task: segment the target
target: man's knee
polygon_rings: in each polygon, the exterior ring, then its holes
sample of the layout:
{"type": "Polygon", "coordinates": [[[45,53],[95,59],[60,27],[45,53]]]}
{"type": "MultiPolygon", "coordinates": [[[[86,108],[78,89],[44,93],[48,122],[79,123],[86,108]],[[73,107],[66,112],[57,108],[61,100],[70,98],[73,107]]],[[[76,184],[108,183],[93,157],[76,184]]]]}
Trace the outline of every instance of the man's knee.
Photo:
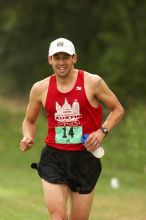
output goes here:
{"type": "Polygon", "coordinates": [[[65,210],[60,210],[54,209],[51,213],[50,211],[51,219],[52,220],[66,220],[66,214],[65,210]]]}

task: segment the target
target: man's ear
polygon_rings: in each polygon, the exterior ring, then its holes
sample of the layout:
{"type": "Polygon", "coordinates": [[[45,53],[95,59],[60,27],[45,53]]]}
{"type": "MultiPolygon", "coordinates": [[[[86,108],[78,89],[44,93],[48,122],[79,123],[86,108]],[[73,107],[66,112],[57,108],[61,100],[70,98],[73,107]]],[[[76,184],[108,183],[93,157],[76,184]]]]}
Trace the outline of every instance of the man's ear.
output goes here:
{"type": "Polygon", "coordinates": [[[48,64],[50,64],[51,66],[52,62],[52,56],[48,56],[48,64]]]}
{"type": "Polygon", "coordinates": [[[75,64],[76,63],[78,58],[77,55],[73,55],[73,63],[75,64]]]}

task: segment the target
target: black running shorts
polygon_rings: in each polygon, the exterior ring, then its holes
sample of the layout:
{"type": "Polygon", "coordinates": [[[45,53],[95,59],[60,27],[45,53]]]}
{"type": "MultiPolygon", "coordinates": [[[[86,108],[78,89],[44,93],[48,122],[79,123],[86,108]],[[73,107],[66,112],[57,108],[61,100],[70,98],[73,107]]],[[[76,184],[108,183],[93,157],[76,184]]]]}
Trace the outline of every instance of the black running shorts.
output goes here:
{"type": "Polygon", "coordinates": [[[90,152],[86,151],[69,151],[59,150],[49,146],[47,146],[43,148],[38,166],[38,172],[40,177],[45,180],[52,183],[57,184],[67,184],[71,190],[71,191],[76,192],[78,192],[82,194],[86,194],[92,192],[99,177],[102,169],[100,159],[95,158],[90,152]]]}

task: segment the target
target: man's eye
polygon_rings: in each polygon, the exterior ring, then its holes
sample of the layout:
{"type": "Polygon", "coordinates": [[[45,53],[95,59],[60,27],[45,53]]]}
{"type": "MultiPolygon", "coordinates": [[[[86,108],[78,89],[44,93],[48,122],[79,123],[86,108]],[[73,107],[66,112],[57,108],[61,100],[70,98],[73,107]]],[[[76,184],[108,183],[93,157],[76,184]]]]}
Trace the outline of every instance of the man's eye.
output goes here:
{"type": "Polygon", "coordinates": [[[68,59],[70,57],[68,55],[64,57],[64,59],[68,59]]]}
{"type": "Polygon", "coordinates": [[[59,60],[59,57],[55,56],[54,57],[55,60],[59,60]]]}

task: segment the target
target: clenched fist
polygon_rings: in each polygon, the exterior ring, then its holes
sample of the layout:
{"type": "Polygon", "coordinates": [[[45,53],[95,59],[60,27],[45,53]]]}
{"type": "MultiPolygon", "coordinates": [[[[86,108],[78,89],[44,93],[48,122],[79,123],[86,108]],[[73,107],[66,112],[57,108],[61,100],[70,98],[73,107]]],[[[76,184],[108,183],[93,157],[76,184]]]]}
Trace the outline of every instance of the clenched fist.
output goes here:
{"type": "Polygon", "coordinates": [[[26,151],[30,149],[31,149],[31,148],[34,143],[34,139],[30,137],[23,137],[23,138],[20,142],[20,148],[22,151],[26,151]]]}

